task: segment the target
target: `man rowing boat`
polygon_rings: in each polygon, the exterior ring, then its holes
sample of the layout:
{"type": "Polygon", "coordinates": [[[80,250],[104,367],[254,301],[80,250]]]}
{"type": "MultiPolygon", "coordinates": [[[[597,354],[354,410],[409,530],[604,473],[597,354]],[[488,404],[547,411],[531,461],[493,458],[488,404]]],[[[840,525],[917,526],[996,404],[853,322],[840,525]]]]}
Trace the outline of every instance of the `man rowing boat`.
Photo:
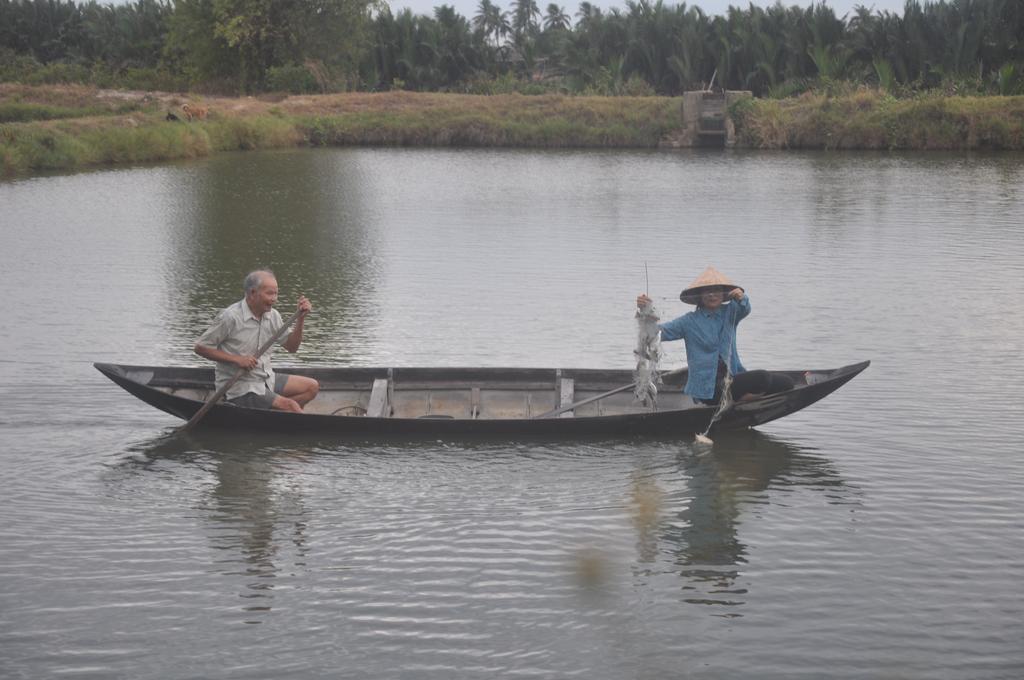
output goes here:
{"type": "MultiPolygon", "coordinates": [[[[273,306],[278,300],[278,283],[271,270],[256,270],[247,275],[243,283],[245,298],[222,310],[213,324],[197,341],[194,348],[196,354],[216,362],[216,385],[218,389],[227,383],[239,371],[245,372],[228,391],[226,397],[229,402],[244,407],[299,412],[319,393],[319,383],[311,378],[274,372],[271,365],[271,348],[257,358],[258,348],[285,325],[280,314],[273,306]]],[[[291,332],[280,345],[291,353],[296,352],[302,343],[304,319],[312,309],[310,301],[304,296],[300,296],[298,306],[300,313],[291,332]]]]}

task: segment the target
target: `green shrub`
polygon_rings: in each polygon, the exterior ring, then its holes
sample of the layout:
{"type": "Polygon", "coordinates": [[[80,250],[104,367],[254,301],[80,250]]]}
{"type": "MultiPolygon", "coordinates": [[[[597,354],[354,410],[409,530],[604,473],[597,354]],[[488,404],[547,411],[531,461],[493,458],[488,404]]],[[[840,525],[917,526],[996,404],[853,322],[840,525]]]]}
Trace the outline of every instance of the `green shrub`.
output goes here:
{"type": "Polygon", "coordinates": [[[182,76],[173,74],[166,70],[154,68],[128,68],[114,77],[118,88],[149,91],[162,91],[166,92],[183,91],[188,89],[187,79],[182,76]]]}
{"type": "Polygon", "coordinates": [[[1004,96],[1009,96],[1019,94],[1023,91],[1020,74],[1020,70],[1016,64],[1004,64],[995,75],[995,83],[998,94],[1004,96]]]}
{"type": "Polygon", "coordinates": [[[264,148],[277,148],[297,145],[303,137],[292,122],[275,116],[255,116],[248,118],[225,118],[208,122],[205,126],[213,149],[219,150],[250,150],[264,148]]]}
{"type": "Polygon", "coordinates": [[[526,95],[566,94],[571,89],[563,78],[551,78],[539,81],[531,81],[516,77],[512,74],[507,73],[494,77],[480,76],[469,81],[461,88],[461,92],[466,94],[487,95],[521,94],[526,95]]]}
{"type": "Polygon", "coordinates": [[[79,117],[85,115],[98,113],[98,111],[85,111],[78,109],[30,103],[13,102],[0,103],[0,123],[21,122],[40,120],[48,120],[79,117]]]}
{"type": "Polygon", "coordinates": [[[813,82],[800,78],[786,80],[768,89],[767,97],[774,99],[785,99],[803,94],[812,90],[813,82]]]}
{"type": "Polygon", "coordinates": [[[881,58],[877,58],[872,61],[873,68],[879,83],[879,88],[890,93],[895,92],[896,88],[896,79],[894,70],[891,64],[888,60],[881,58]]]}
{"type": "Polygon", "coordinates": [[[91,71],[87,67],[77,64],[62,62],[53,62],[42,66],[29,75],[23,82],[34,85],[51,84],[62,84],[77,83],[86,84],[91,82],[91,71]]]}
{"type": "Polygon", "coordinates": [[[277,67],[272,67],[267,71],[266,84],[266,90],[273,92],[288,92],[294,94],[305,94],[321,92],[321,89],[314,75],[307,67],[299,65],[288,65],[277,67]]]}
{"type": "Polygon", "coordinates": [[[621,94],[628,96],[655,96],[656,93],[653,87],[642,77],[634,75],[629,78],[621,88],[621,94]]]}
{"type": "Polygon", "coordinates": [[[87,155],[86,147],[80,140],[56,130],[48,129],[28,129],[14,134],[10,147],[14,163],[19,166],[35,169],[60,169],[74,167],[87,155]]]}
{"type": "Polygon", "coordinates": [[[0,82],[24,82],[43,66],[31,56],[14,53],[12,49],[0,46],[0,82]]]}

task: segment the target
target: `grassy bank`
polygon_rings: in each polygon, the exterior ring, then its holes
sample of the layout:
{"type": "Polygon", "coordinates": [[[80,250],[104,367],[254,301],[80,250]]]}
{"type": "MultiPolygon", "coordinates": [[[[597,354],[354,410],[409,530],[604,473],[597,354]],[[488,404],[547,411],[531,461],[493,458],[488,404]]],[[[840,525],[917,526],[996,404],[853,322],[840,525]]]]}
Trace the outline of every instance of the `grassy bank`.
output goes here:
{"type": "Polygon", "coordinates": [[[739,145],[756,148],[780,149],[970,150],[1024,150],[1024,96],[1008,97],[954,97],[929,94],[899,100],[876,90],[865,90],[838,97],[810,94],[785,100],[754,99],[738,102],[731,110],[736,126],[739,145]]]}
{"type": "MultiPolygon", "coordinates": [[[[8,176],[50,169],[71,169],[103,164],[150,162],[200,157],[219,151],[309,145],[394,145],[425,146],[653,148],[681,127],[680,99],[663,97],[594,97],[498,95],[489,96],[396,92],[266,98],[206,98],[200,103],[210,109],[206,119],[187,122],[180,107],[191,99],[178,94],[105,91],[75,86],[33,87],[0,83],[0,172],[8,176]]],[[[899,100],[871,89],[841,96],[807,95],[787,100],[744,100],[732,107],[740,146],[781,149],[1024,149],[1024,97],[954,97],[928,96],[899,100]]]]}
{"type": "Polygon", "coordinates": [[[184,96],[150,93],[113,93],[70,87],[58,89],[3,85],[0,89],[0,167],[7,176],[49,169],[70,169],[92,165],[162,161],[204,156],[218,151],[308,145],[495,146],[547,148],[560,147],[656,147],[661,139],[679,125],[678,100],[667,98],[586,97],[501,95],[483,96],[398,92],[286,97],[275,100],[208,98],[201,103],[209,108],[207,119],[186,122],[180,106],[190,100],[184,96]],[[175,113],[179,120],[167,120],[167,112],[175,113]],[[81,117],[68,114],[77,107],[81,117]]]}
{"type": "Polygon", "coordinates": [[[318,97],[290,98],[280,110],[297,124],[311,144],[334,145],[364,144],[381,145],[519,147],[656,147],[662,138],[680,125],[678,99],[657,97],[594,97],[498,95],[489,96],[444,94],[389,93],[373,95],[338,95],[318,97]]]}

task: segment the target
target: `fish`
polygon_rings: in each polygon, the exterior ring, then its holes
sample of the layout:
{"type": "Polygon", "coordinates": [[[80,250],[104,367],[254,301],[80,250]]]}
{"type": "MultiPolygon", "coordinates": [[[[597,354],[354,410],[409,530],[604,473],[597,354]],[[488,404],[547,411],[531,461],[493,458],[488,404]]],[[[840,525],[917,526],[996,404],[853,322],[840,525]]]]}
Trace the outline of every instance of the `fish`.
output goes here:
{"type": "Polygon", "coordinates": [[[636,367],[633,374],[635,382],[634,398],[645,406],[656,407],[658,388],[662,383],[659,367],[663,354],[661,343],[661,333],[658,324],[660,317],[652,302],[648,302],[638,309],[635,316],[638,326],[637,343],[634,353],[636,360],[636,367]]]}

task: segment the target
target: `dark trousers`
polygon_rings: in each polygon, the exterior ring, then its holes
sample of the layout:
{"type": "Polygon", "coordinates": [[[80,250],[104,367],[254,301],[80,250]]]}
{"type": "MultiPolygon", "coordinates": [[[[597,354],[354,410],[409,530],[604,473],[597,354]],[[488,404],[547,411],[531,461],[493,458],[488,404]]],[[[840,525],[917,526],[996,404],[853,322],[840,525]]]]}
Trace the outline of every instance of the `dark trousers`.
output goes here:
{"type": "MultiPolygon", "coordinates": [[[[730,392],[733,401],[737,401],[745,395],[750,394],[773,394],[794,388],[794,381],[789,377],[781,374],[771,373],[765,370],[753,370],[737,374],[733,376],[730,392]]],[[[719,362],[715,395],[709,403],[718,404],[721,398],[722,388],[727,370],[723,362],[719,362]]]]}

